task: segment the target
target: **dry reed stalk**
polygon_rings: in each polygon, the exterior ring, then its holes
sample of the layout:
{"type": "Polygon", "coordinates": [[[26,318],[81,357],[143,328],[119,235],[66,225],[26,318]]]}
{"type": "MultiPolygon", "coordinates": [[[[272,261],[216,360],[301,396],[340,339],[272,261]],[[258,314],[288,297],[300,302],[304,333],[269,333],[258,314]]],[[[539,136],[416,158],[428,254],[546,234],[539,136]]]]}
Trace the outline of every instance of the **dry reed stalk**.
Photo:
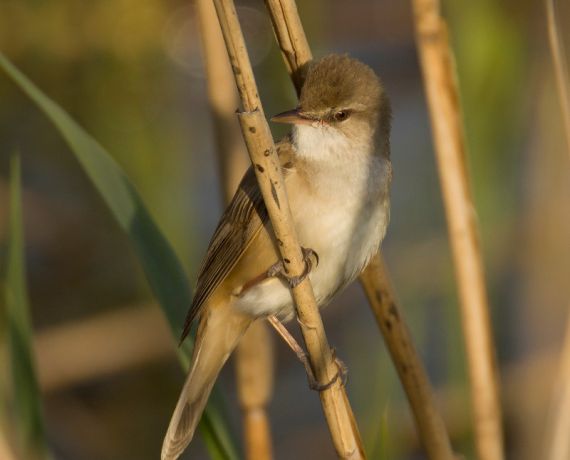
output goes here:
{"type": "Polygon", "coordinates": [[[454,455],[442,417],[436,407],[435,399],[425,370],[413,342],[408,328],[404,321],[396,301],[391,283],[386,271],[382,257],[379,255],[374,258],[361,276],[361,280],[375,317],[386,343],[411,407],[422,443],[430,459],[453,459],[454,455]]]}
{"type": "Polygon", "coordinates": [[[545,450],[547,454],[545,458],[548,460],[568,460],[570,457],[570,352],[570,316],[569,314],[567,325],[563,350],[560,357],[558,375],[555,386],[552,392],[553,396],[550,408],[550,412],[546,432],[546,441],[545,450]]]}
{"type": "Polygon", "coordinates": [[[230,201],[248,165],[247,151],[243,142],[239,126],[235,118],[235,112],[240,102],[234,84],[233,75],[214,8],[210,0],[197,0],[196,4],[200,28],[200,33],[202,48],[202,53],[206,74],[208,99],[213,119],[214,133],[218,157],[218,165],[221,181],[220,181],[225,203],[230,201]]]}
{"type": "Polygon", "coordinates": [[[244,430],[245,458],[251,460],[264,460],[273,458],[270,428],[266,407],[271,397],[273,386],[273,343],[266,322],[258,320],[251,325],[247,333],[240,342],[236,356],[236,366],[238,382],[238,395],[243,414],[244,430]]]}
{"type": "Polygon", "coordinates": [[[312,55],[298,12],[295,1],[289,0],[264,0],[269,11],[275,35],[284,59],[288,72],[299,96],[304,78],[301,70],[305,64],[312,60],[312,55]]]}
{"type": "Polygon", "coordinates": [[[48,328],[34,335],[33,348],[37,364],[37,373],[42,392],[59,391],[99,378],[115,374],[151,362],[163,360],[172,355],[176,349],[171,333],[163,315],[158,307],[152,304],[118,307],[108,312],[95,315],[84,320],[69,322],[48,328]],[[153,341],[147,340],[152,333],[153,341]]]}
{"type": "MultiPolygon", "coordinates": [[[[409,401],[420,437],[428,454],[431,459],[442,459],[453,458],[449,437],[442,419],[437,409],[428,377],[403,318],[398,312],[397,314],[399,321],[393,321],[392,311],[399,310],[386,268],[379,252],[360,277],[375,316],[409,401]],[[386,327],[387,321],[391,323],[391,330],[386,327]]],[[[292,80],[299,95],[304,80],[300,69],[313,58],[300,20],[294,0],[265,0],[274,28],[275,34],[292,80]]]]}
{"type": "MultiPolygon", "coordinates": [[[[240,96],[245,111],[238,114],[242,130],[260,187],[276,237],[280,244],[280,252],[290,275],[298,276],[303,273],[305,266],[293,225],[280,167],[272,137],[263,112],[247,51],[233,2],[229,0],[214,0],[215,5],[240,96]]],[[[310,282],[308,278],[292,290],[296,306],[297,314],[313,371],[318,382],[322,384],[333,383],[319,395],[338,457],[352,459],[365,458],[360,437],[341,379],[337,378],[338,372],[331,349],[327,341],[310,282]]]]}
{"type": "Polygon", "coordinates": [[[568,85],[568,71],[562,38],[558,26],[555,4],[555,0],[546,0],[547,18],[547,24],[551,54],[553,63],[563,118],[564,129],[569,156],[570,154],[570,89],[568,85]]]}
{"type": "MultiPolygon", "coordinates": [[[[200,26],[200,33],[207,80],[208,98],[213,117],[221,186],[225,203],[230,201],[247,167],[247,153],[234,112],[239,105],[239,100],[233,81],[233,76],[215,10],[211,0],[198,0],[196,4],[200,26]]],[[[271,436],[266,407],[271,397],[273,382],[273,347],[267,324],[258,320],[248,330],[238,344],[235,362],[239,400],[242,413],[246,458],[250,460],[268,460],[272,458],[271,436]]]]}
{"type": "Polygon", "coordinates": [[[440,14],[438,0],[413,0],[417,42],[430,114],[436,154],[456,275],[461,303],[462,321],[467,353],[474,421],[476,449],[481,460],[503,459],[503,438],[497,373],[495,365],[495,354],[487,301],[487,296],[473,201],[471,195],[466,164],[466,150],[453,57],[449,44],[446,24],[440,14]]]}
{"type": "MultiPolygon", "coordinates": [[[[570,456],[570,439],[568,435],[570,431],[570,315],[569,315],[562,354],[561,355],[557,381],[553,391],[553,395],[546,432],[547,440],[545,449],[548,460],[567,460],[570,456]]],[[[559,28],[554,0],[546,0],[547,18],[547,24],[551,54],[553,62],[561,108],[568,154],[570,155],[570,91],[568,81],[568,72],[562,37],[559,28]]]]}
{"type": "Polygon", "coordinates": [[[0,458],[4,460],[16,460],[16,457],[13,452],[6,438],[8,437],[4,435],[2,428],[4,427],[0,427],[0,458]]]}

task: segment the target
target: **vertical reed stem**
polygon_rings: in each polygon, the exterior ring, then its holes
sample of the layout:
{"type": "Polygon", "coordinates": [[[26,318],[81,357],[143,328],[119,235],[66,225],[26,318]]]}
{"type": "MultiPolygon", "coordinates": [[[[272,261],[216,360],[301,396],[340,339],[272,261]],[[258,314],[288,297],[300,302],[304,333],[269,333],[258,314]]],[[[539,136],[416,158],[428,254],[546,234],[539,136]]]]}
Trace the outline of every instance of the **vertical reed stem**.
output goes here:
{"type": "MultiPolygon", "coordinates": [[[[239,102],[233,81],[233,76],[214,8],[210,0],[198,0],[196,4],[199,19],[203,54],[207,78],[208,97],[213,117],[222,192],[226,204],[230,201],[247,166],[247,153],[235,115],[239,102]]],[[[257,321],[246,332],[238,345],[235,357],[237,382],[240,405],[242,410],[245,452],[247,460],[269,460],[273,458],[270,428],[266,408],[271,396],[273,384],[273,344],[265,322],[257,321]]]]}
{"type": "Polygon", "coordinates": [[[550,407],[549,419],[546,425],[546,444],[545,448],[547,460],[568,460],[570,457],[570,352],[570,314],[568,317],[563,350],[560,357],[560,365],[555,385],[553,389],[553,395],[550,407]]]}
{"type": "Polygon", "coordinates": [[[247,151],[243,142],[239,125],[235,117],[235,111],[239,104],[239,99],[234,84],[233,75],[214,8],[210,0],[197,0],[196,4],[199,21],[203,60],[205,67],[207,82],[208,99],[213,119],[214,133],[217,146],[218,165],[220,173],[220,181],[225,204],[230,201],[248,165],[247,151]]]}
{"type": "Polygon", "coordinates": [[[555,0],[546,0],[547,16],[547,24],[551,54],[552,57],[560,103],[561,107],[568,152],[570,156],[570,89],[568,83],[568,73],[567,62],[565,56],[563,41],[558,26],[555,4],[555,0]]]}
{"type": "Polygon", "coordinates": [[[2,426],[0,426],[0,458],[4,460],[16,460],[16,457],[12,451],[11,447],[8,442],[6,438],[5,433],[2,426]]]}
{"type": "Polygon", "coordinates": [[[416,37],[427,96],[439,173],[461,304],[463,330],[466,344],[475,430],[476,447],[480,460],[498,460],[503,458],[503,439],[497,374],[495,366],[495,354],[487,301],[487,296],[473,201],[471,195],[466,164],[466,150],[459,99],[452,53],[449,44],[446,24],[440,15],[438,0],[413,0],[416,37]]]}
{"type": "MultiPolygon", "coordinates": [[[[546,451],[548,460],[567,460],[570,456],[570,320],[569,315],[565,334],[564,345],[561,356],[559,372],[553,394],[546,434],[547,438],[546,451]]],[[[546,0],[547,18],[547,24],[551,54],[553,62],[561,108],[568,154],[570,155],[570,90],[568,80],[568,72],[563,43],[558,24],[554,0],[546,0]]]]}
{"type": "MultiPolygon", "coordinates": [[[[239,114],[239,119],[256,175],[270,218],[276,237],[280,243],[280,251],[283,259],[286,263],[290,275],[298,277],[305,269],[301,250],[293,226],[286,191],[284,187],[280,167],[272,137],[265,119],[245,44],[233,2],[229,0],[213,0],[215,5],[240,96],[245,110],[239,114]]],[[[291,290],[296,306],[297,314],[313,371],[319,383],[325,384],[334,380],[334,384],[320,393],[322,405],[329,427],[335,448],[339,457],[352,459],[365,458],[360,437],[341,379],[335,379],[338,370],[327,340],[309,279],[308,278],[291,290]]]]}
{"type": "Polygon", "coordinates": [[[249,460],[269,460],[273,458],[270,427],[266,409],[267,404],[271,397],[273,385],[273,343],[266,321],[258,320],[252,324],[242,339],[237,350],[236,361],[239,400],[243,412],[245,447],[245,458],[249,460]]]}

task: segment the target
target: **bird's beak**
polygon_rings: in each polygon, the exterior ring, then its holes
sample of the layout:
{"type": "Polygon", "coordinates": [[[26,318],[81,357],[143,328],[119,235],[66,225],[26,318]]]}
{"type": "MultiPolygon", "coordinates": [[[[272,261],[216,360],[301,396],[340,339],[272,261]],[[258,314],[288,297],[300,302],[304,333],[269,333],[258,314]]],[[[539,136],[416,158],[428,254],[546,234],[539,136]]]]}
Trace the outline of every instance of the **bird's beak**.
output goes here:
{"type": "Polygon", "coordinates": [[[276,115],[271,118],[271,121],[279,123],[298,124],[312,125],[316,121],[306,115],[298,108],[296,109],[290,110],[276,115]]]}

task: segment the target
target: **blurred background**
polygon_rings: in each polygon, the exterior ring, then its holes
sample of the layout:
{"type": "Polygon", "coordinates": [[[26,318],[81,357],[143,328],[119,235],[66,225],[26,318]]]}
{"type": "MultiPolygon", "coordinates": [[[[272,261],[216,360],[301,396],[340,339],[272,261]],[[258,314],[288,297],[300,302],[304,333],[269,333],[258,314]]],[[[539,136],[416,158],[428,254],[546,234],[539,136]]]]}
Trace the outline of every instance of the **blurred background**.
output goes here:
{"type": "MultiPolygon", "coordinates": [[[[130,244],[53,126],[5,76],[0,73],[0,241],[7,236],[9,156],[17,150],[22,158],[26,252],[36,354],[50,448],[57,459],[101,460],[158,459],[162,439],[184,377],[176,357],[175,343],[155,302],[130,244]]],[[[565,148],[560,112],[549,54],[543,5],[541,1],[443,0],[456,56],[469,148],[469,164],[480,227],[502,386],[508,459],[540,459],[548,410],[570,303],[570,158],[565,148]]],[[[0,50],[103,145],[125,169],[184,264],[191,283],[222,210],[211,116],[208,106],[195,4],[178,0],[91,0],[3,0],[0,4],[0,50]]],[[[466,370],[456,290],[422,84],[414,42],[410,2],[298,0],[299,9],[315,56],[345,51],[371,65],[383,79],[393,105],[392,157],[394,166],[391,223],[383,248],[398,294],[435,388],[456,450],[474,459],[466,370]]],[[[350,370],[347,388],[371,459],[423,459],[401,388],[359,284],[354,284],[323,313],[329,339],[350,370]]],[[[335,458],[317,395],[308,389],[303,367],[283,344],[276,340],[276,384],[270,411],[276,459],[335,458]]],[[[238,8],[267,114],[293,108],[295,99],[262,1],[237,1],[238,8]]],[[[237,434],[241,430],[232,362],[220,378],[237,434]]],[[[562,31],[570,44],[570,2],[559,2],[562,31]]],[[[198,437],[183,458],[208,458],[202,440],[198,437]]]]}

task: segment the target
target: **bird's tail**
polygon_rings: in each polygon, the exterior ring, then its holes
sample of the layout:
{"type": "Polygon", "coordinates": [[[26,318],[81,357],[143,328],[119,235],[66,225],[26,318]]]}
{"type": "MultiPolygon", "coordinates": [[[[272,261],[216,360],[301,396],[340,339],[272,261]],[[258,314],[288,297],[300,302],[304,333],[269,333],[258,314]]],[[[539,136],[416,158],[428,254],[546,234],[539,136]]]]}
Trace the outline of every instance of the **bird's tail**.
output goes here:
{"type": "Polygon", "coordinates": [[[195,343],[191,368],[178,401],[162,446],[161,460],[176,460],[190,442],[192,438],[218,374],[241,337],[251,323],[253,318],[236,311],[228,304],[212,306],[206,309],[202,314],[195,343]]]}

